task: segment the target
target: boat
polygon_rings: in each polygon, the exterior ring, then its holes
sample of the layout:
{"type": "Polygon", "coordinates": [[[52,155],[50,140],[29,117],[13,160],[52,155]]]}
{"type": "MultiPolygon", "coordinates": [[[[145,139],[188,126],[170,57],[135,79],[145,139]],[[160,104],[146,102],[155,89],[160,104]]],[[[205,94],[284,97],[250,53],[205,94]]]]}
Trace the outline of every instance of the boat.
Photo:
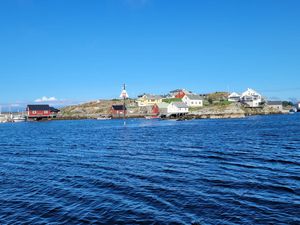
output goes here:
{"type": "Polygon", "coordinates": [[[7,123],[9,121],[6,120],[1,118],[0,121],[0,123],[7,123]]]}
{"type": "Polygon", "coordinates": [[[292,108],[289,112],[291,114],[293,114],[297,112],[297,109],[296,108],[292,108]]]}
{"type": "Polygon", "coordinates": [[[145,116],[145,119],[149,120],[156,119],[160,119],[160,117],[158,116],[145,116]]]}
{"type": "Polygon", "coordinates": [[[6,123],[7,122],[7,118],[3,115],[2,114],[2,107],[0,104],[0,123],[6,123]]]}
{"type": "Polygon", "coordinates": [[[109,117],[99,117],[95,119],[99,120],[111,120],[113,118],[109,117]]]}
{"type": "Polygon", "coordinates": [[[26,118],[22,115],[17,115],[12,117],[12,121],[16,123],[19,122],[25,122],[26,120],[26,118]]]}
{"type": "Polygon", "coordinates": [[[8,122],[8,118],[7,117],[0,114],[0,123],[7,123],[8,122]]]}
{"type": "Polygon", "coordinates": [[[0,104],[0,123],[5,123],[9,122],[9,120],[7,116],[7,115],[2,114],[2,108],[0,104]]]}

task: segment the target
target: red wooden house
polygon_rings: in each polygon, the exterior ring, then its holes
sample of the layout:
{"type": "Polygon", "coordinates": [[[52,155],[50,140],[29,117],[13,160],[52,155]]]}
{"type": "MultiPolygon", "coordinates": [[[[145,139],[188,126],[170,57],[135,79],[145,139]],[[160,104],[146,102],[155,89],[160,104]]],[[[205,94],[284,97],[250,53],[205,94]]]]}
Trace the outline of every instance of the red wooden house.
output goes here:
{"type": "Polygon", "coordinates": [[[29,119],[33,119],[38,120],[46,118],[51,118],[56,117],[56,116],[59,111],[59,110],[49,106],[50,105],[28,105],[26,109],[27,113],[28,120],[29,119]]]}
{"type": "Polygon", "coordinates": [[[124,106],[122,105],[112,105],[111,112],[112,116],[117,117],[123,116],[125,111],[125,114],[127,114],[127,109],[125,105],[125,109],[124,111],[124,106]]]}

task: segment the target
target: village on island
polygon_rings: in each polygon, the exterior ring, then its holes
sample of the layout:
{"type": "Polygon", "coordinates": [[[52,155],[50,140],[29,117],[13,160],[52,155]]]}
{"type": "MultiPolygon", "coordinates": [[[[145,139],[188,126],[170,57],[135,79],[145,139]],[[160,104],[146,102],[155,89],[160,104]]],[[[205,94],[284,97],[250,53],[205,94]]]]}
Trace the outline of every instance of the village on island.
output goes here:
{"type": "Polygon", "coordinates": [[[35,104],[27,105],[26,110],[22,113],[0,113],[0,123],[9,122],[37,121],[48,120],[81,119],[93,119],[104,120],[116,118],[135,118],[158,119],[174,119],[179,120],[217,118],[241,118],[252,115],[285,114],[291,114],[300,111],[300,102],[296,104],[286,101],[270,101],[259,93],[253,89],[249,88],[240,94],[235,92],[231,93],[225,92],[217,92],[209,94],[197,94],[185,89],[178,89],[171,91],[166,95],[143,94],[135,98],[129,98],[124,84],[124,88],[119,99],[107,100],[97,100],[78,105],[68,106],[58,109],[46,104],[35,104]]]}

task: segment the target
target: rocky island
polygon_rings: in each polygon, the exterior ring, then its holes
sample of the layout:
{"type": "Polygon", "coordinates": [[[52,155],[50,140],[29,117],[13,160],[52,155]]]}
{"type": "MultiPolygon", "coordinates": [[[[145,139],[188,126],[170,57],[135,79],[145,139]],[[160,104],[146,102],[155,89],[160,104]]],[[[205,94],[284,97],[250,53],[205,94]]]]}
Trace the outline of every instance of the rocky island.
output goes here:
{"type": "MultiPolygon", "coordinates": [[[[193,118],[198,119],[205,119],[209,118],[213,119],[224,118],[242,118],[247,116],[256,115],[281,114],[289,113],[292,107],[292,105],[288,103],[277,103],[276,108],[272,103],[263,102],[257,107],[252,107],[239,101],[229,101],[228,99],[231,93],[223,92],[218,92],[210,94],[204,95],[193,99],[201,99],[201,106],[188,107],[188,113],[180,114],[179,118],[189,119],[193,118]]],[[[126,99],[126,117],[131,118],[141,118],[162,115],[162,108],[160,111],[160,107],[165,107],[173,102],[182,102],[185,95],[189,96],[191,93],[182,93],[178,89],[175,96],[170,96],[160,97],[153,95],[143,95],[136,99],[126,99]],[[153,102],[150,105],[149,102],[153,102]]],[[[98,100],[72,106],[68,106],[61,109],[57,119],[95,119],[101,117],[123,118],[121,110],[121,114],[115,115],[112,112],[112,106],[124,104],[121,99],[114,99],[112,100],[98,100]]]]}

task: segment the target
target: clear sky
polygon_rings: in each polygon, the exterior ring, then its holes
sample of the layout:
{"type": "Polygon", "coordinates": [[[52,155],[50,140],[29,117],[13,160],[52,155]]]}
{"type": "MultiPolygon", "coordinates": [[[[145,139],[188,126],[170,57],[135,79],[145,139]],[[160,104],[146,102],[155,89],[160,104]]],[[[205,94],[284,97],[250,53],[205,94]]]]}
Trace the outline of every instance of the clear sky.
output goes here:
{"type": "Polygon", "coordinates": [[[269,98],[279,98],[284,99],[295,98],[300,99],[300,0],[124,0],[0,0],[0,103],[30,102],[45,96],[67,101],[82,101],[93,99],[119,97],[123,82],[128,83],[128,92],[133,97],[143,92],[163,94],[174,88],[184,88],[200,93],[228,90],[240,92],[249,87],[256,89],[269,98]]]}

